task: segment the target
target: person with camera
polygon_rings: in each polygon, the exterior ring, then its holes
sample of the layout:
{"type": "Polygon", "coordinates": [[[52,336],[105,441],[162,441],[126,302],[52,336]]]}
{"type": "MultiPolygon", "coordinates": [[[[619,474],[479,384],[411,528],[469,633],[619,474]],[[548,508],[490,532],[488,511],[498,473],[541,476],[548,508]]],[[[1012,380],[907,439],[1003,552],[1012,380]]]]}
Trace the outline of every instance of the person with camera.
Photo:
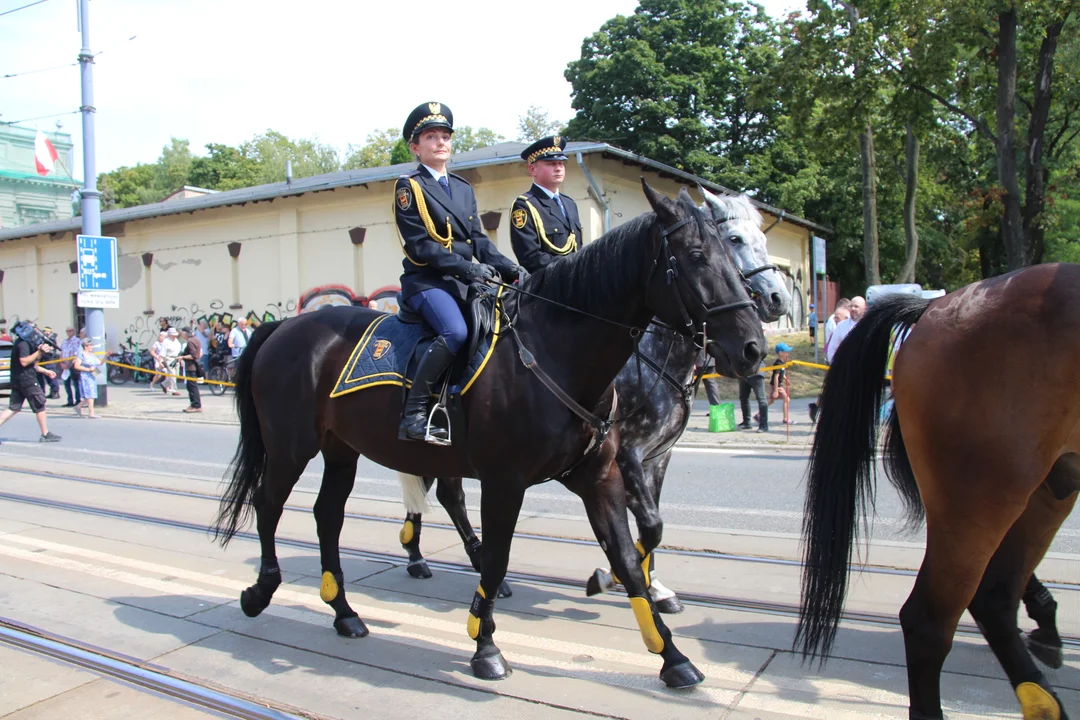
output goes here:
{"type": "Polygon", "coordinates": [[[11,386],[9,407],[0,414],[0,427],[22,409],[24,402],[29,402],[31,410],[35,415],[41,432],[40,442],[57,442],[62,438],[48,430],[45,407],[46,403],[45,395],[37,380],[37,375],[43,375],[47,378],[55,378],[56,373],[49,369],[36,365],[43,355],[55,349],[46,342],[40,342],[32,350],[30,342],[17,337],[10,356],[10,378],[11,386]]]}

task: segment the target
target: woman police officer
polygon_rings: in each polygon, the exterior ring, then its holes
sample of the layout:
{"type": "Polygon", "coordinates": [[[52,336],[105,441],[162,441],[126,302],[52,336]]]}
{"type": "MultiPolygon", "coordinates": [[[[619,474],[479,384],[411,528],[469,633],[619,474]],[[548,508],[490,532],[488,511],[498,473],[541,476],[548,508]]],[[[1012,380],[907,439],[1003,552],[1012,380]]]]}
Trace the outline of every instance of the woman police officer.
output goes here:
{"type": "MultiPolygon", "coordinates": [[[[437,380],[450,365],[466,340],[467,327],[460,308],[467,298],[468,284],[500,277],[509,282],[524,274],[516,264],[501,254],[489,240],[482,229],[473,188],[465,179],[445,170],[451,154],[453,116],[449,108],[437,102],[420,104],[409,116],[403,129],[403,135],[420,164],[415,170],[397,179],[394,201],[396,222],[404,246],[403,273],[400,280],[403,302],[421,315],[438,336],[422,357],[406,399],[401,428],[404,438],[422,440],[426,438],[431,395],[437,380]]],[[[430,434],[433,441],[445,443],[449,437],[444,429],[433,427],[430,434]]]]}

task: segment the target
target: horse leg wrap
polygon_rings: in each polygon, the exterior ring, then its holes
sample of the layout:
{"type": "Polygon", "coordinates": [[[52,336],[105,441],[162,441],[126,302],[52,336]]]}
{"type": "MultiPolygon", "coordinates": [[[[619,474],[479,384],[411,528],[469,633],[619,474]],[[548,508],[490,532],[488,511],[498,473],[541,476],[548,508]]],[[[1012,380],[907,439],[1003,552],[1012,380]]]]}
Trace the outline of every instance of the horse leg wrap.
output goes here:
{"type": "Polygon", "coordinates": [[[320,598],[335,611],[334,627],[338,634],[345,637],[365,637],[369,631],[356,613],[349,605],[345,596],[343,574],[340,570],[336,572],[323,571],[320,589],[320,598]]]}
{"type": "Polygon", "coordinates": [[[243,612],[249,617],[256,617],[270,604],[272,597],[282,580],[280,569],[275,562],[271,565],[263,564],[260,569],[259,575],[255,584],[242,591],[240,602],[243,612]]]}
{"type": "Polygon", "coordinates": [[[649,651],[656,654],[662,653],[666,645],[658,627],[659,623],[659,618],[653,610],[647,598],[641,597],[631,597],[629,600],[641,633],[644,643],[649,651]]]}
{"type": "Polygon", "coordinates": [[[410,550],[419,544],[419,537],[422,525],[420,515],[418,514],[408,513],[399,534],[399,541],[404,549],[410,550]]]}
{"type": "Polygon", "coordinates": [[[1024,682],[1017,686],[1015,691],[1021,706],[1024,720],[1062,720],[1062,709],[1054,694],[1034,682],[1024,682]]]}
{"type": "Polygon", "coordinates": [[[651,573],[653,566],[653,556],[651,552],[646,554],[642,543],[639,541],[635,543],[635,547],[642,559],[641,565],[642,573],[644,574],[646,589],[651,585],[651,573]]]}
{"type": "Polygon", "coordinates": [[[473,569],[478,573],[482,573],[482,542],[475,536],[465,543],[464,548],[470,560],[473,569]]]}
{"type": "Polygon", "coordinates": [[[487,599],[482,586],[478,586],[470,607],[467,628],[469,636],[474,640],[478,639],[482,634],[486,637],[494,633],[495,627],[493,616],[494,601],[487,599]]]}

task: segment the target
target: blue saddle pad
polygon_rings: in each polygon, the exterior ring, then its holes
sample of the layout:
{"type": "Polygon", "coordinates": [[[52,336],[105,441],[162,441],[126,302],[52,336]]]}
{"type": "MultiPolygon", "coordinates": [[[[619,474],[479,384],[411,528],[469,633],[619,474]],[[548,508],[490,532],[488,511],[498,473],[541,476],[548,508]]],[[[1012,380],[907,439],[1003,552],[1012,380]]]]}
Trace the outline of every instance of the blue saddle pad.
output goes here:
{"type": "MultiPolygon", "coordinates": [[[[403,323],[394,315],[386,315],[372,322],[354,348],[330,394],[334,398],[366,388],[388,385],[410,386],[416,363],[412,362],[418,344],[432,338],[430,330],[422,324],[403,323]]],[[[465,395],[481,374],[493,352],[499,337],[502,313],[497,312],[492,333],[482,340],[477,350],[450,389],[451,394],[465,395]]]]}

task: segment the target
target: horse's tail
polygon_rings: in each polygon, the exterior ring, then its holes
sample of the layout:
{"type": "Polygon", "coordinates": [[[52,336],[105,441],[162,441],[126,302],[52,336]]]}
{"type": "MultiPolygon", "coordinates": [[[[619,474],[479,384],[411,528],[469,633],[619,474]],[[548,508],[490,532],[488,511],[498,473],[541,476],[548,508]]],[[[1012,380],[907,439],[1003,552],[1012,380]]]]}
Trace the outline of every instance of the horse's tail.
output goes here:
{"type": "Polygon", "coordinates": [[[240,421],[240,437],[238,445],[227,472],[231,477],[221,500],[214,526],[214,537],[225,547],[248,518],[252,501],[258,489],[266,467],[267,456],[252,390],[253,366],[259,349],[283,321],[275,321],[262,324],[256,329],[238,360],[234,377],[236,410],[240,421]]]}
{"type": "Polygon", "coordinates": [[[857,520],[861,519],[865,535],[869,504],[872,510],[875,492],[873,464],[877,443],[887,361],[894,327],[907,329],[921,317],[929,301],[906,295],[885,298],[874,306],[842,342],[826,377],[821,397],[821,410],[810,457],[803,526],[804,561],[800,615],[794,646],[801,644],[802,657],[829,657],[843,607],[853,546],[858,533],[857,520]]]}
{"type": "Polygon", "coordinates": [[[429,511],[430,507],[427,500],[427,494],[429,486],[422,477],[399,472],[398,477],[402,488],[403,500],[407,513],[414,514],[423,514],[429,511]]]}

